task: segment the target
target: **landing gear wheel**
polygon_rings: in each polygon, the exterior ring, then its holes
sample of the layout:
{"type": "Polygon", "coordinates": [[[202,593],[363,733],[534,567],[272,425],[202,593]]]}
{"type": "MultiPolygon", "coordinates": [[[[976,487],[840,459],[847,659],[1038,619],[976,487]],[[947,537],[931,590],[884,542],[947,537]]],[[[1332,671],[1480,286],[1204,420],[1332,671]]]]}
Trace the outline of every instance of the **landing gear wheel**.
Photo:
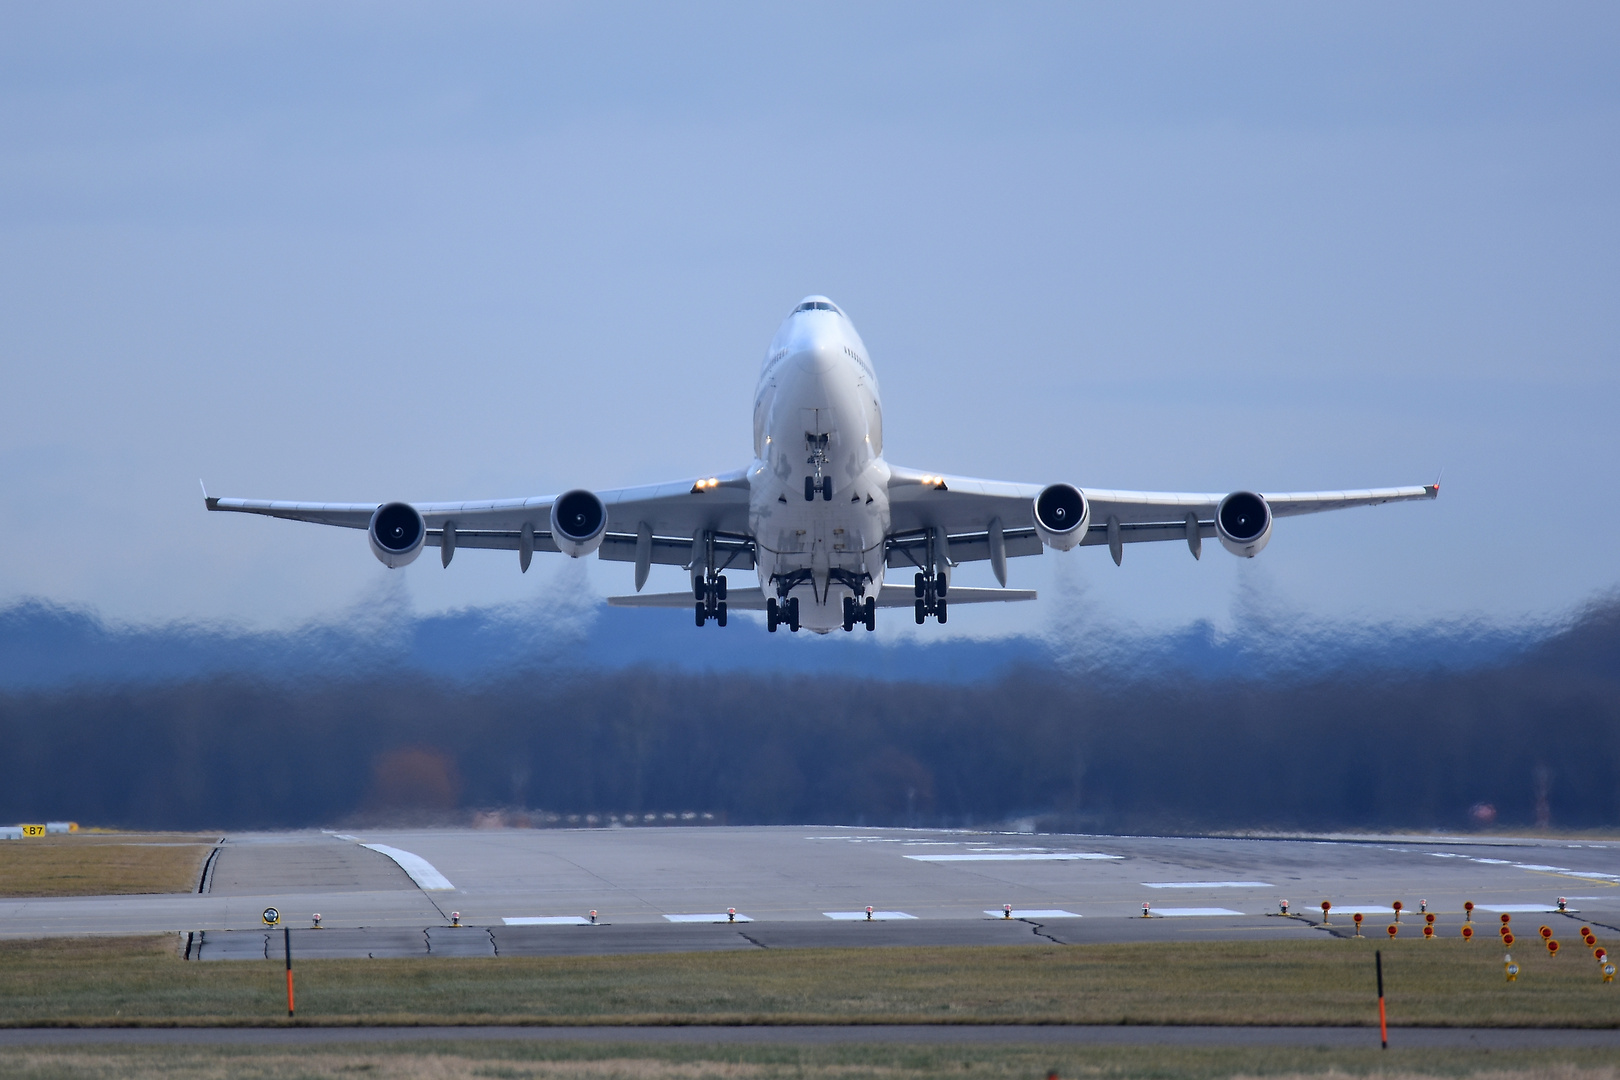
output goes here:
{"type": "Polygon", "coordinates": [[[869,632],[875,630],[875,623],[876,601],[876,597],[868,597],[863,605],[864,609],[864,616],[863,620],[866,628],[869,632]]]}
{"type": "Polygon", "coordinates": [[[718,627],[725,627],[727,624],[727,604],[723,601],[717,605],[716,614],[716,619],[718,627]]]}
{"type": "Polygon", "coordinates": [[[922,625],[925,621],[926,617],[925,602],[920,599],[915,601],[915,620],[918,625],[922,625]]]}
{"type": "Polygon", "coordinates": [[[924,575],[919,571],[914,577],[914,596],[920,599],[924,597],[926,584],[924,575]]]}
{"type": "Polygon", "coordinates": [[[799,631],[800,627],[799,608],[799,601],[797,597],[788,598],[788,618],[790,630],[795,633],[799,631]]]}
{"type": "Polygon", "coordinates": [[[804,495],[805,501],[814,501],[815,483],[814,478],[810,476],[806,476],[804,482],[804,495]]]}
{"type": "MultiPolygon", "coordinates": [[[[724,602],[727,598],[727,581],[726,576],[722,575],[716,578],[715,589],[715,594],[718,600],[724,602]]],[[[940,594],[943,595],[943,589],[940,594]]]]}
{"type": "Polygon", "coordinates": [[[843,600],[843,628],[847,633],[853,630],[855,619],[855,600],[851,597],[845,597],[843,600]]]}
{"type": "Polygon", "coordinates": [[[946,575],[942,572],[938,572],[935,576],[935,595],[942,600],[946,597],[948,589],[948,583],[946,575]]]}
{"type": "Polygon", "coordinates": [[[773,597],[767,599],[766,609],[768,633],[775,633],[781,618],[777,599],[773,597]]]}
{"type": "Polygon", "coordinates": [[[947,620],[947,602],[944,598],[940,598],[936,604],[936,617],[939,624],[944,625],[947,620]]]}
{"type": "Polygon", "coordinates": [[[822,481],[822,491],[823,501],[831,501],[832,497],[832,481],[831,477],[824,477],[822,481]]]}
{"type": "Polygon", "coordinates": [[[700,628],[704,626],[707,620],[707,613],[705,604],[700,601],[695,605],[696,613],[696,625],[700,628]]]}

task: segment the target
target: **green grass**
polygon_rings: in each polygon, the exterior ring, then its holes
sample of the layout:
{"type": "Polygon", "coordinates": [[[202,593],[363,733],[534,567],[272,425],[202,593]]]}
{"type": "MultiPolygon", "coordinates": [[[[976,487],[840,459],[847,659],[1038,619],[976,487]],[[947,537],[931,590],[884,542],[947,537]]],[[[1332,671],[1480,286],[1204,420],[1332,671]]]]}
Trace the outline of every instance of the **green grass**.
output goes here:
{"type": "Polygon", "coordinates": [[[1218,1049],[1139,1047],[1062,1048],[897,1046],[767,1047],[508,1043],[437,1043],[384,1046],[355,1045],[292,1050],[239,1047],[17,1049],[0,1058],[0,1078],[35,1080],[171,1077],[186,1080],[247,1077],[251,1080],[301,1080],[308,1077],[365,1077],[380,1080],[451,1080],[461,1078],[604,1080],[700,1080],[711,1077],[729,1080],[907,1080],[945,1076],[973,1080],[1046,1077],[1051,1070],[1066,1078],[1181,1080],[1225,1080],[1230,1077],[1369,1076],[1395,1080],[1466,1077],[1537,1080],[1616,1080],[1613,1054],[1600,1051],[1500,1052],[1290,1048],[1218,1049]]]}
{"type": "MultiPolygon", "coordinates": [[[[1279,1024],[1369,1025],[1377,1022],[1371,942],[1323,938],[1319,941],[770,951],[591,957],[359,960],[312,960],[297,964],[298,1022],[317,1024],[898,1023],[1279,1024]]],[[[286,1024],[284,972],[279,961],[185,962],[176,955],[173,936],[0,942],[0,1024],[286,1024]]],[[[1515,985],[1503,981],[1500,949],[1490,945],[1418,941],[1381,943],[1392,1025],[1615,1027],[1620,1024],[1620,984],[1603,984],[1591,956],[1571,948],[1554,960],[1538,949],[1515,950],[1524,969],[1515,985]]]]}
{"type": "Polygon", "coordinates": [[[0,841],[0,897],[35,897],[187,892],[195,891],[203,864],[217,836],[207,838],[189,834],[77,834],[0,841]]]}

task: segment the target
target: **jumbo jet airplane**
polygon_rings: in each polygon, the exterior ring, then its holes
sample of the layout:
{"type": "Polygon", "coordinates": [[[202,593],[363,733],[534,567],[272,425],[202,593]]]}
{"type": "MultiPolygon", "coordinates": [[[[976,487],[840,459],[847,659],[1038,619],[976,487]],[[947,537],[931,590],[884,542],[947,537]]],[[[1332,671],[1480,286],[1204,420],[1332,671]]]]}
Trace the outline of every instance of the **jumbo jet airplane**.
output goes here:
{"type": "Polygon", "coordinates": [[[611,597],[610,605],[691,608],[699,628],[711,620],[724,628],[729,609],[765,611],[767,630],[874,629],[877,608],[912,608],[916,622],[946,622],[950,604],[1034,599],[1035,592],[1006,589],[1008,558],[1104,544],[1119,565],[1126,543],[1184,540],[1196,560],[1204,539],[1215,538],[1233,555],[1253,558],[1270,540],[1274,519],[1334,509],[1437,497],[1439,485],[1306,493],[1157,493],[1098,489],[1059,482],[1041,486],[955,477],[891,465],[885,460],[879,385],[869,354],[848,316],[825,296],[810,296],[794,307],[771,342],[758,383],[754,407],[754,459],[745,469],[657,485],[506,500],[446,503],[335,504],[204,497],[206,507],[367,530],[372,553],[390,569],[409,565],[426,546],[437,546],[446,568],[459,547],[516,550],[525,573],[536,550],[634,563],[638,595],[653,563],[681,566],[691,572],[692,592],[611,597]],[[952,567],[987,559],[1002,589],[951,587],[952,567]],[[727,570],[756,571],[760,587],[727,589],[727,570]],[[884,583],[889,569],[913,573],[910,588],[884,583]]]}

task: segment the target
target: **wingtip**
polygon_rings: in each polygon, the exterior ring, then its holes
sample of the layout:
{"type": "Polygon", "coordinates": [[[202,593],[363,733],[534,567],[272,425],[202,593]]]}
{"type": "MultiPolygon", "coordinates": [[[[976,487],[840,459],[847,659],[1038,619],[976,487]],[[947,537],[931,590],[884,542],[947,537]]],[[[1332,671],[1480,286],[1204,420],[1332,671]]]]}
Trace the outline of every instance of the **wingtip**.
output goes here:
{"type": "Polygon", "coordinates": [[[199,477],[199,485],[202,491],[205,503],[205,508],[210,511],[217,510],[219,499],[208,495],[204,481],[199,477]]]}

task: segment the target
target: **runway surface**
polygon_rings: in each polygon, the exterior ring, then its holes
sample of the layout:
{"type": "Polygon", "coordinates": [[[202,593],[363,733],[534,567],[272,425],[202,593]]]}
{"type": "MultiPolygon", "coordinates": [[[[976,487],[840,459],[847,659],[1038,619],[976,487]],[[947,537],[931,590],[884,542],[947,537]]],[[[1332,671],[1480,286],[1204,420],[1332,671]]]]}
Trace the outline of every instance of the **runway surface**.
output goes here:
{"type": "Polygon", "coordinates": [[[218,848],[199,894],[0,900],[0,935],[11,937],[175,931],[191,934],[189,956],[205,959],[262,958],[272,946],[259,918],[272,905],[293,928],[295,954],[305,956],[473,956],[574,954],[857,945],[1063,943],[1299,937],[1350,930],[1352,913],[1364,913],[1367,933],[1382,935],[1396,899],[1404,903],[1403,933],[1417,933],[1420,902],[1437,915],[1441,935],[1456,935],[1466,900],[1478,905],[1474,920],[1493,927],[1499,911],[1511,912],[1516,925],[1546,921],[1564,895],[1573,919],[1620,928],[1620,842],[1438,838],[1252,839],[1042,835],[807,826],[566,830],[478,829],[229,835],[218,848]],[[1327,930],[1318,904],[1332,902],[1327,930]],[[1277,917],[1284,898],[1296,917],[1277,917]],[[307,930],[318,912],[325,930],[307,930]],[[464,927],[448,927],[456,911],[464,927]]]}
{"type": "MultiPolygon", "coordinates": [[[[0,1029],[0,1047],[112,1045],[255,1045],[275,1047],[497,1041],[710,1045],[871,1045],[876,1044],[1357,1048],[1378,1049],[1377,1028],[955,1025],[829,1025],[825,1026],[464,1027],[65,1029],[0,1029]]],[[[1620,1030],[1534,1029],[1392,1028],[1389,1038],[1393,1049],[1620,1049],[1620,1030]]]]}

